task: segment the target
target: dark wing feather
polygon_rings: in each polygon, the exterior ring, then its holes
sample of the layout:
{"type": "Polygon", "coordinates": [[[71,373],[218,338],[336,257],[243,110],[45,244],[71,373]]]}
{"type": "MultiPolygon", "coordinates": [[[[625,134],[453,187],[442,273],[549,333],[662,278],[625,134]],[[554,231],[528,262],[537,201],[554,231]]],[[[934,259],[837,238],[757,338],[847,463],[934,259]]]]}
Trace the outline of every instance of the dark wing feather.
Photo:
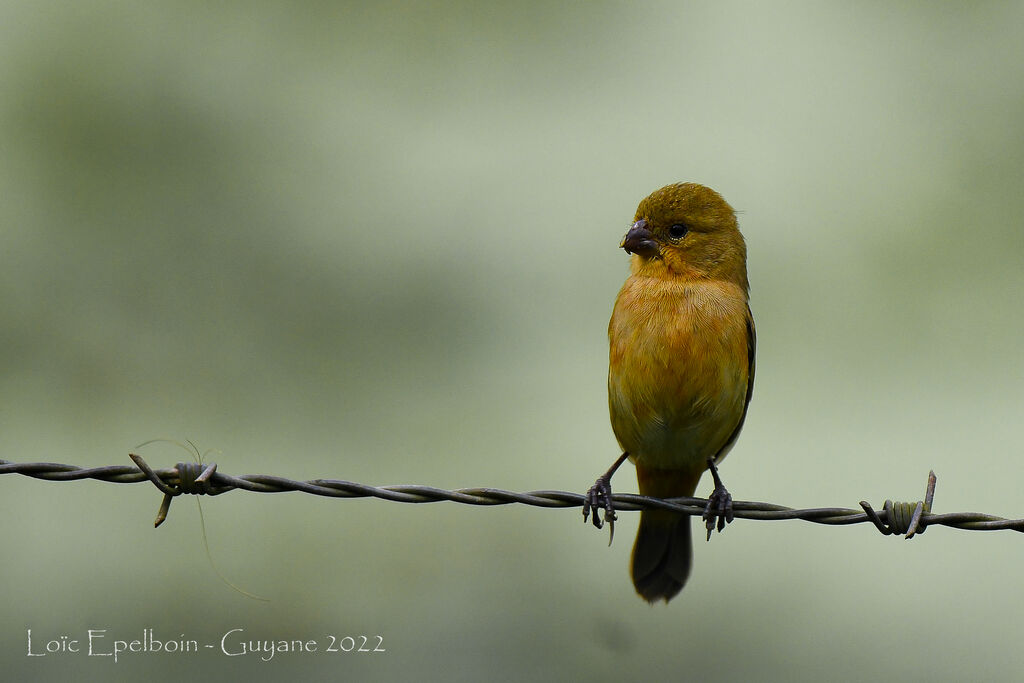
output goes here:
{"type": "Polygon", "coordinates": [[[743,412],[736,426],[714,459],[719,461],[719,454],[728,451],[737,439],[742,428],[747,414],[747,410],[752,396],[755,372],[756,338],[756,333],[752,315],[748,305],[746,322],[748,365],[748,381],[743,412]]]}

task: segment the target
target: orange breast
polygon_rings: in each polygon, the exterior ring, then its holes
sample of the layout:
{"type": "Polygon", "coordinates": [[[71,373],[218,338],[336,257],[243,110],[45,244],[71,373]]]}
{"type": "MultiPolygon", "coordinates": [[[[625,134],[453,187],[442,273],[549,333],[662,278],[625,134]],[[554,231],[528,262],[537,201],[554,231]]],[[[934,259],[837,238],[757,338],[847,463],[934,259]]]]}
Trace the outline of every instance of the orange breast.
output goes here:
{"type": "Polygon", "coordinates": [[[707,459],[719,453],[743,415],[747,389],[747,303],[745,292],[738,286],[723,281],[683,282],[634,275],[627,280],[617,298],[610,324],[609,404],[613,429],[620,444],[637,464],[648,468],[684,470],[697,473],[704,470],[707,459]]]}

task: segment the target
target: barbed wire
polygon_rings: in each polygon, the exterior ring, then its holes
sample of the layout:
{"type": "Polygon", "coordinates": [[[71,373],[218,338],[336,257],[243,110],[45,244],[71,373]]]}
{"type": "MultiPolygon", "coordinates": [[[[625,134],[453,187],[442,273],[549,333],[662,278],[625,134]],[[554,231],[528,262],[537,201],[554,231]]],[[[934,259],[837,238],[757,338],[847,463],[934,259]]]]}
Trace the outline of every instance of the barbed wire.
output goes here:
{"type": "MultiPolygon", "coordinates": [[[[450,502],[482,506],[517,504],[549,508],[584,508],[586,494],[552,490],[515,492],[489,487],[448,490],[422,485],[375,486],[335,479],[318,479],[298,481],[276,476],[259,474],[234,476],[218,472],[215,464],[179,463],[173,468],[153,469],[138,455],[129,454],[137,466],[119,465],[84,468],[73,465],[41,462],[21,463],[0,459],[0,474],[17,474],[47,481],[73,481],[91,479],[113,483],[151,482],[165,495],[156,519],[156,527],[165,519],[172,499],[180,494],[217,495],[236,490],[264,493],[299,492],[333,498],[376,498],[393,502],[414,503],[450,502]]],[[[838,507],[799,509],[764,502],[733,501],[734,518],[754,520],[784,520],[797,519],[824,525],[847,525],[870,522],[884,535],[897,534],[910,538],[933,525],[976,531],[1012,530],[1024,533],[1024,519],[1008,519],[988,514],[972,512],[931,513],[936,477],[930,472],[925,501],[905,503],[886,500],[881,511],[875,511],[867,501],[860,501],[861,510],[838,507]]],[[[704,513],[708,499],[686,497],[663,499],[633,494],[616,493],[611,496],[616,512],[650,509],[663,509],[699,517],[704,513]]]]}

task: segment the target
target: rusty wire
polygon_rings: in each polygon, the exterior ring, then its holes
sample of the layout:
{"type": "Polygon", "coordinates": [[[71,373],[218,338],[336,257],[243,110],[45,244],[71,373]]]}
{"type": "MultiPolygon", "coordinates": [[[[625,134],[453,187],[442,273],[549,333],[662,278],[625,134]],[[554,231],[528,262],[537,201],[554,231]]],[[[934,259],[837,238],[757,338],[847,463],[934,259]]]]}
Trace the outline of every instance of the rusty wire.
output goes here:
{"type": "MultiPolygon", "coordinates": [[[[518,504],[551,508],[583,508],[585,494],[564,491],[544,490],[519,493],[495,488],[468,488],[449,490],[419,485],[374,486],[335,479],[292,480],[281,477],[261,474],[234,476],[218,472],[215,465],[180,463],[175,468],[151,469],[139,456],[132,454],[137,465],[116,465],[87,468],[55,463],[18,463],[0,459],[0,474],[17,474],[48,481],[71,481],[91,479],[113,483],[151,482],[165,495],[156,524],[162,522],[172,498],[180,494],[218,495],[237,489],[260,493],[300,492],[334,498],[377,498],[394,502],[427,503],[444,501],[483,506],[518,504]]],[[[861,510],[838,507],[799,509],[761,502],[733,501],[734,518],[756,520],[778,520],[797,519],[825,525],[846,525],[871,522],[884,534],[898,534],[910,538],[929,527],[938,525],[967,530],[1010,530],[1024,532],[1024,519],[1009,519],[976,512],[936,513],[930,511],[935,487],[934,474],[930,473],[926,500],[913,503],[897,503],[887,500],[881,511],[875,511],[868,502],[860,501],[861,510]]],[[[700,517],[708,503],[706,499],[688,497],[665,499],[619,493],[612,496],[616,511],[633,511],[645,509],[665,509],[700,517]]]]}

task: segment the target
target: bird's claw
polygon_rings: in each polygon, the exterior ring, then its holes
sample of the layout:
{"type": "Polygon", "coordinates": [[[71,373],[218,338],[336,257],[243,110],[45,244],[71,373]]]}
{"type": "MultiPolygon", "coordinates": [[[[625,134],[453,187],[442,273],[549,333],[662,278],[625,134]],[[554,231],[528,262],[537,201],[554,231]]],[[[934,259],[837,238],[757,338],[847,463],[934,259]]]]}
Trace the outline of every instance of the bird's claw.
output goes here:
{"type": "Polygon", "coordinates": [[[610,547],[614,536],[614,523],[617,518],[614,508],[610,482],[612,477],[618,468],[629,456],[628,452],[623,452],[606,472],[596,480],[595,484],[589,489],[584,499],[583,508],[583,515],[585,524],[589,515],[593,512],[592,524],[600,530],[607,521],[610,530],[609,543],[610,547]],[[599,515],[602,509],[604,510],[603,521],[599,515]]]}
{"type": "Polygon", "coordinates": [[[585,497],[583,507],[583,515],[585,524],[592,511],[591,523],[598,529],[603,528],[604,523],[607,522],[610,530],[609,546],[614,535],[614,523],[617,518],[614,508],[609,476],[605,475],[598,478],[595,483],[588,491],[585,497]],[[602,519],[600,510],[605,511],[602,519]]]}
{"type": "Polygon", "coordinates": [[[734,518],[732,496],[725,487],[720,478],[713,460],[709,459],[708,464],[715,482],[715,487],[709,498],[702,517],[707,531],[707,540],[710,540],[712,533],[716,528],[719,533],[725,528],[726,524],[731,523],[734,518]]]}
{"type": "Polygon", "coordinates": [[[710,540],[712,533],[716,528],[719,533],[725,528],[726,524],[733,522],[733,501],[732,496],[724,487],[716,488],[709,497],[707,505],[702,516],[707,530],[707,540],[710,540]]]}

